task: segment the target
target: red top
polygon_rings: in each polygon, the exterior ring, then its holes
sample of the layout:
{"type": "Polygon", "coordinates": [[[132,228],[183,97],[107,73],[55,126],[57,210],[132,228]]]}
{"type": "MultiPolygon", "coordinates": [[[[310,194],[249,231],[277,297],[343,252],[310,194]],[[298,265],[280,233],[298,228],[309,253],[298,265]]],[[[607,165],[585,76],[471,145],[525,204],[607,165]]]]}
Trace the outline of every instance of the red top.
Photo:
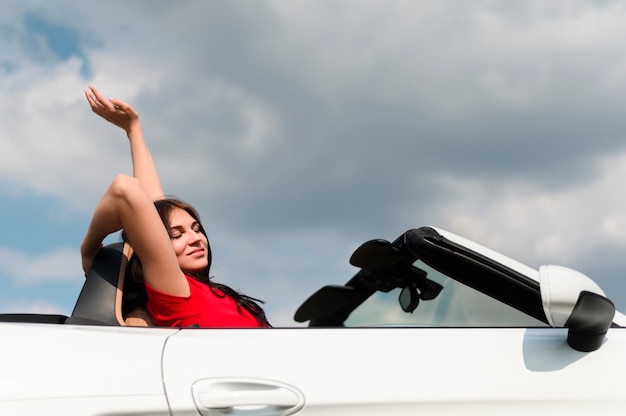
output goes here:
{"type": "Polygon", "coordinates": [[[188,327],[196,325],[203,327],[261,327],[256,319],[244,307],[238,308],[234,299],[229,296],[220,297],[224,294],[217,289],[212,289],[206,284],[198,281],[192,277],[186,275],[190,289],[190,295],[186,297],[173,296],[156,290],[145,284],[148,297],[147,309],[153,321],[156,326],[178,327],[188,327]]]}

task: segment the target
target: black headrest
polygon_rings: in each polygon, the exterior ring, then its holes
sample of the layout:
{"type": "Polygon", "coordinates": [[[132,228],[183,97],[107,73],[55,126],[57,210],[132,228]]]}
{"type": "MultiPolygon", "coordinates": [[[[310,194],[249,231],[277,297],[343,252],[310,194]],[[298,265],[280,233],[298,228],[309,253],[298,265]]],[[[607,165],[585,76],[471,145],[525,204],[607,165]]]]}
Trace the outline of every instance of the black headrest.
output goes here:
{"type": "Polygon", "coordinates": [[[123,319],[121,313],[121,299],[126,267],[130,253],[130,247],[121,242],[108,245],[100,250],[95,259],[92,267],[87,274],[86,279],[71,316],[65,322],[66,324],[85,325],[111,325],[116,326],[123,325],[123,319]]]}

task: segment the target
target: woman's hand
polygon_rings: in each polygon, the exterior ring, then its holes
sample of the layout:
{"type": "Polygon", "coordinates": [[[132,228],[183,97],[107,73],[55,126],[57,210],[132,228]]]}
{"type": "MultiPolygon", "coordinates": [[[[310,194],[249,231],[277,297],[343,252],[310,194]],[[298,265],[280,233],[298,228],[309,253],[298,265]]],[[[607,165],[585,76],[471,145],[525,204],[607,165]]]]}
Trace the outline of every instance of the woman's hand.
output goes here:
{"type": "Polygon", "coordinates": [[[114,98],[106,99],[102,95],[95,87],[91,86],[85,91],[85,95],[91,107],[93,112],[115,125],[123,129],[129,134],[133,128],[139,127],[139,117],[137,112],[128,104],[120,100],[114,98]]]}
{"type": "Polygon", "coordinates": [[[85,241],[81,245],[81,249],[82,265],[85,276],[86,277],[93,264],[94,261],[97,254],[102,247],[101,243],[98,247],[96,245],[97,249],[89,248],[89,244],[85,241]]]}
{"type": "Polygon", "coordinates": [[[152,200],[162,199],[164,195],[156,167],[144,138],[138,114],[129,104],[114,98],[105,99],[102,95],[95,87],[91,86],[85,90],[85,95],[90,105],[93,112],[115,125],[125,130],[130,144],[133,167],[133,176],[138,179],[142,187],[152,200]]]}

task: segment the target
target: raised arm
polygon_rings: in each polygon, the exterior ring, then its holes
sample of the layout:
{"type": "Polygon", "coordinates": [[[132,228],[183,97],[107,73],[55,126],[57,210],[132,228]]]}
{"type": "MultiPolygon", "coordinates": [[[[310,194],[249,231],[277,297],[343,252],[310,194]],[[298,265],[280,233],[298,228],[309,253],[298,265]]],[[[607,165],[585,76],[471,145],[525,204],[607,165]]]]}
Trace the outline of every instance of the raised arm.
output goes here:
{"type": "Polygon", "coordinates": [[[164,195],[159,176],[151,154],[144,138],[138,114],[130,105],[120,100],[114,98],[106,99],[102,95],[95,87],[91,86],[84,92],[93,112],[115,125],[125,130],[130,143],[131,155],[133,167],[133,176],[138,179],[139,183],[151,200],[163,199],[164,195]]]}
{"type": "Polygon", "coordinates": [[[180,267],[168,232],[164,226],[152,200],[147,195],[137,179],[124,175],[118,175],[111,184],[100,201],[95,210],[89,226],[81,244],[81,252],[83,269],[86,274],[91,267],[104,238],[110,234],[124,229],[128,239],[136,254],[141,259],[147,283],[157,290],[176,296],[189,296],[189,285],[180,267]]]}

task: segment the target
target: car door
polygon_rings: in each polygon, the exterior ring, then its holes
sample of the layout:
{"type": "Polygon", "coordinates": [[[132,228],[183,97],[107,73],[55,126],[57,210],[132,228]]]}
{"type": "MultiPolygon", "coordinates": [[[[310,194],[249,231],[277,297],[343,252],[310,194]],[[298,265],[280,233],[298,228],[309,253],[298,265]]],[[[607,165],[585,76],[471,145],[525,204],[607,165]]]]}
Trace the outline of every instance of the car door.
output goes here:
{"type": "Polygon", "coordinates": [[[567,330],[551,328],[473,328],[383,327],[369,328],[190,329],[181,331],[168,339],[164,352],[163,369],[166,393],[173,415],[201,414],[206,415],[380,415],[557,414],[622,414],[626,401],[626,394],[622,385],[615,382],[615,376],[626,372],[626,331],[612,328],[600,350],[588,353],[573,350],[566,342],[567,330]]]}

